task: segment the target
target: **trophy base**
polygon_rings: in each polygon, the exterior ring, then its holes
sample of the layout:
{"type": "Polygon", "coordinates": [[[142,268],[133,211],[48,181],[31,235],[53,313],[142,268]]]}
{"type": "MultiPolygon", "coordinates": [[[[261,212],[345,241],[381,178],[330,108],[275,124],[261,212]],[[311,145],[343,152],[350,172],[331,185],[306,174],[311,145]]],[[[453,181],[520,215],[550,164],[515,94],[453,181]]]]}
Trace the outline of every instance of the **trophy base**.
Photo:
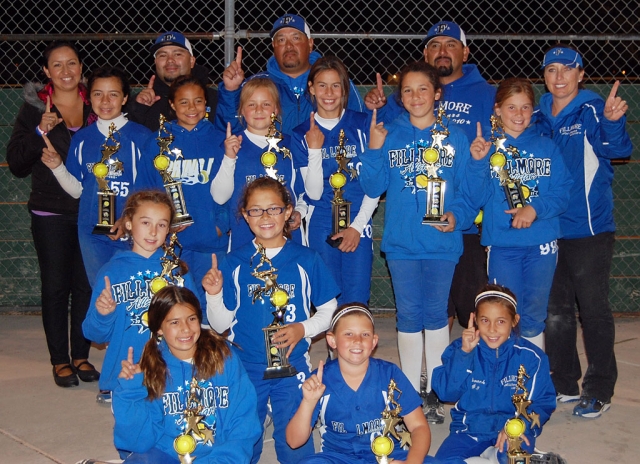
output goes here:
{"type": "Polygon", "coordinates": [[[265,370],[263,376],[263,380],[266,380],[279,378],[290,377],[295,375],[299,372],[297,370],[294,366],[288,365],[287,366],[269,367],[265,370]]]}
{"type": "Polygon", "coordinates": [[[187,226],[192,224],[195,222],[191,216],[190,215],[186,215],[175,219],[173,223],[172,224],[173,227],[178,227],[187,226]]]}
{"type": "Polygon", "coordinates": [[[331,247],[336,248],[338,248],[341,244],[343,240],[343,238],[341,237],[336,239],[332,239],[332,235],[328,235],[330,236],[327,236],[326,243],[328,243],[331,247]]]}
{"type": "Polygon", "coordinates": [[[422,223],[423,225],[438,226],[445,226],[449,224],[450,223],[446,220],[444,221],[440,220],[440,216],[426,216],[426,214],[423,218],[422,223]]]}
{"type": "Polygon", "coordinates": [[[97,224],[94,228],[92,232],[92,234],[99,235],[116,235],[117,233],[116,231],[112,232],[109,230],[114,226],[112,225],[107,225],[97,224]]]}

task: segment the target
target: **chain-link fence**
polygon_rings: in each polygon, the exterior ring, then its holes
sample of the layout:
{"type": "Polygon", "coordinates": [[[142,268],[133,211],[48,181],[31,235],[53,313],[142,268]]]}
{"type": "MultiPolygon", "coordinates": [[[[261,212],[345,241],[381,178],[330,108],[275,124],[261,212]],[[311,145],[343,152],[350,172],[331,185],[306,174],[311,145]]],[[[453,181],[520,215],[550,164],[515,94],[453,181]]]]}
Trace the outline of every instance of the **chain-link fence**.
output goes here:
{"type": "MultiPolygon", "coordinates": [[[[212,82],[218,82],[226,63],[233,57],[237,45],[244,47],[243,66],[248,76],[263,70],[271,53],[269,31],[274,20],[286,12],[294,12],[306,18],[313,33],[316,50],[323,54],[335,54],[345,62],[355,83],[365,92],[379,71],[388,84],[393,84],[396,72],[407,62],[421,58],[420,43],[430,25],[440,20],[455,20],[466,31],[471,51],[470,62],[477,64],[485,78],[494,83],[513,75],[527,77],[537,83],[538,95],[542,92],[540,64],[543,51],[558,40],[571,43],[582,52],[585,62],[588,87],[603,95],[607,94],[614,77],[623,83],[618,93],[629,102],[628,129],[636,147],[640,146],[640,51],[639,2],[627,0],[623,1],[506,2],[446,0],[437,3],[380,1],[310,2],[235,1],[215,2],[201,0],[140,2],[131,0],[83,2],[63,0],[50,5],[29,0],[21,2],[3,2],[4,15],[0,28],[0,177],[0,259],[0,306],[34,306],[39,304],[38,269],[29,229],[29,221],[25,206],[29,191],[29,180],[17,179],[10,174],[5,161],[6,146],[16,114],[22,102],[20,86],[27,81],[43,81],[40,58],[46,43],[57,37],[75,41],[81,51],[85,72],[99,65],[118,65],[128,72],[134,85],[145,86],[153,72],[153,58],[147,49],[160,32],[173,29],[184,32],[193,44],[198,63],[210,69],[212,82]]],[[[614,185],[618,238],[611,279],[611,301],[615,311],[640,312],[640,193],[638,187],[640,179],[639,152],[636,148],[631,161],[617,164],[614,185]]],[[[372,307],[393,307],[393,297],[387,269],[379,250],[383,221],[384,202],[374,217],[375,259],[372,281],[372,307]]]]}

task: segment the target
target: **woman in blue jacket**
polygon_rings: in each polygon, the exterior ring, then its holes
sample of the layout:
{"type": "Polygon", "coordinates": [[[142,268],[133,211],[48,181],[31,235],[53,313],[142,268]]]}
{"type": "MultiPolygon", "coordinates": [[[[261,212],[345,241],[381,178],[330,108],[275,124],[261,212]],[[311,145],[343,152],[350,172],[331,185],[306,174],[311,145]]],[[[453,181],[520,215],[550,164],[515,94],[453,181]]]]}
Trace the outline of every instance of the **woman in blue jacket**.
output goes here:
{"type": "Polygon", "coordinates": [[[633,147],[625,127],[628,105],[616,93],[620,83],[615,83],[606,101],[596,94],[583,88],[584,69],[581,55],[569,46],[558,44],[545,53],[543,65],[545,82],[549,92],[541,97],[537,113],[543,134],[551,137],[560,148],[566,165],[574,180],[570,193],[570,208],[559,218],[563,239],[559,240],[559,256],[550,297],[546,327],[546,340],[554,384],[561,402],[580,401],[573,411],[575,415],[591,418],[598,417],[609,408],[617,377],[617,369],[614,351],[615,327],[608,300],[610,271],[615,241],[615,225],[613,217],[612,169],[611,160],[628,157],[633,147]],[[581,397],[578,383],[581,373],[576,344],[576,328],[575,305],[577,300],[588,364],[583,380],[581,397]]]}

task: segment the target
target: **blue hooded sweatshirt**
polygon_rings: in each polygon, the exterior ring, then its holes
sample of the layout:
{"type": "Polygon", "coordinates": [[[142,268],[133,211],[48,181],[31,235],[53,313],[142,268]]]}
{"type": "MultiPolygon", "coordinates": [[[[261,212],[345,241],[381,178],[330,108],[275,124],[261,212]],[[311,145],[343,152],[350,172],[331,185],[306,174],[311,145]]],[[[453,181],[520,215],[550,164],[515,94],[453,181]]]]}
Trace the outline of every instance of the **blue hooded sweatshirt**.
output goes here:
{"type": "MultiPolygon", "coordinates": [[[[151,280],[161,274],[162,268],[160,259],[165,252],[160,247],[151,257],[146,258],[133,251],[123,251],[115,255],[99,271],[93,289],[91,302],[85,319],[82,325],[84,336],[88,339],[97,343],[109,343],[105,354],[99,384],[101,390],[112,390],[118,385],[117,377],[121,370],[121,361],[127,359],[129,346],[134,348],[134,361],[138,362],[142,354],[143,347],[149,339],[150,334],[147,323],[147,313],[152,295],[149,286],[151,280]],[[97,299],[105,287],[105,276],[109,277],[112,296],[116,303],[116,309],[108,315],[103,315],[98,312],[95,305],[97,299]]],[[[184,276],[184,286],[195,292],[195,285],[189,273],[184,276]]]]}
{"type": "MultiPolygon", "coordinates": [[[[224,153],[224,140],[227,134],[217,130],[209,120],[203,118],[191,131],[187,130],[174,121],[165,124],[166,129],[175,137],[170,149],[181,149],[182,158],[171,160],[168,170],[174,180],[181,181],[187,211],[194,218],[194,223],[179,233],[179,240],[184,249],[207,253],[226,251],[228,244],[229,212],[227,203],[222,206],[215,203],[210,192],[211,183],[219,171],[224,153]],[[218,236],[216,226],[223,235],[218,236]]],[[[144,158],[151,161],[139,167],[140,177],[148,184],[154,185],[158,188],[164,190],[162,178],[151,162],[159,152],[159,147],[156,140],[157,132],[147,139],[144,148],[144,158]]]]}
{"type": "MultiPolygon", "coordinates": [[[[113,396],[113,411],[115,419],[114,438],[116,448],[141,453],[156,448],[178,460],[178,455],[174,448],[173,442],[187,428],[183,413],[187,405],[187,400],[194,369],[191,363],[180,360],[173,356],[164,340],[160,344],[161,355],[167,366],[166,390],[160,398],[149,401],[147,388],[143,384],[143,373],[136,374],[132,380],[120,379],[113,396]]],[[[258,419],[256,407],[257,401],[255,390],[234,349],[231,356],[225,359],[223,372],[207,379],[200,379],[198,383],[201,393],[199,398],[203,407],[200,414],[204,416],[200,422],[213,436],[213,442],[196,439],[196,449],[191,455],[200,464],[238,464],[250,462],[254,445],[262,436],[262,426],[258,419]]]]}
{"type": "Polygon", "coordinates": [[[477,177],[483,179],[483,184],[473,183],[481,188],[471,196],[478,203],[474,205],[484,210],[481,245],[494,245],[504,247],[527,247],[549,242],[561,237],[559,216],[568,209],[571,186],[573,182],[565,166],[559,149],[549,138],[541,136],[535,128],[529,128],[516,138],[506,134],[505,148],[514,147],[518,149],[519,157],[514,157],[511,151],[501,151],[507,158],[506,168],[510,173],[510,178],[519,181],[530,193],[527,203],[535,209],[537,216],[530,228],[518,229],[511,227],[512,219],[511,215],[504,212],[509,209],[504,190],[496,173],[490,169],[489,159],[493,151],[493,147],[485,158],[479,161],[472,158],[469,163],[467,181],[477,177]]]}
{"type": "Polygon", "coordinates": [[[580,90],[575,98],[556,116],[552,115],[553,96],[549,93],[542,95],[538,108],[534,113],[540,133],[553,139],[560,149],[566,166],[574,181],[570,194],[569,209],[559,218],[564,239],[582,238],[605,232],[615,232],[615,225],[613,215],[613,194],[612,190],[613,170],[610,160],[630,157],[633,147],[626,129],[626,116],[617,121],[609,121],[603,116],[604,102],[600,96],[590,90],[580,90]]]}
{"type": "MultiPolygon", "coordinates": [[[[306,90],[308,80],[309,70],[294,79],[281,71],[275,57],[268,59],[267,70],[251,77],[267,77],[275,83],[279,93],[282,112],[282,132],[291,136],[293,129],[308,119],[314,108],[306,90]]],[[[234,91],[225,90],[224,83],[220,83],[218,89],[217,124],[223,124],[225,129],[227,121],[235,121],[239,106],[241,88],[234,91]]],[[[357,89],[350,79],[348,108],[357,111],[364,111],[364,106],[357,89]]],[[[309,56],[309,61],[312,66],[322,55],[314,51],[309,56]]]]}
{"type": "Polygon", "coordinates": [[[456,402],[451,412],[450,432],[467,434],[478,441],[495,441],[507,420],[515,416],[515,408],[512,402],[512,397],[515,392],[518,370],[523,365],[529,378],[525,378],[525,385],[528,390],[528,400],[533,401],[527,411],[539,414],[540,425],[530,428],[527,422],[525,436],[536,437],[540,435],[542,427],[548,420],[556,407],[556,394],[550,375],[549,361],[545,353],[527,340],[513,334],[497,349],[491,348],[481,339],[475,349],[469,353],[462,351],[462,338],[453,341],[442,355],[442,365],[433,370],[432,387],[443,402],[456,402]]]}
{"type": "Polygon", "coordinates": [[[387,259],[403,259],[408,260],[439,259],[457,262],[462,252],[462,238],[460,230],[468,229],[476,215],[467,196],[468,186],[464,179],[468,162],[470,158],[469,143],[465,135],[454,125],[449,126],[450,135],[441,142],[444,149],[440,150],[440,157],[436,164],[438,176],[446,181],[444,200],[445,212],[452,212],[456,220],[455,231],[443,233],[431,226],[422,224],[422,219],[426,212],[426,183],[427,165],[422,159],[423,150],[431,145],[432,138],[431,127],[421,130],[411,124],[409,114],[405,112],[387,127],[388,133],[383,147],[375,150],[367,148],[361,157],[360,182],[365,193],[370,197],[377,197],[386,191],[385,220],[381,249],[386,253],[387,259]]]}

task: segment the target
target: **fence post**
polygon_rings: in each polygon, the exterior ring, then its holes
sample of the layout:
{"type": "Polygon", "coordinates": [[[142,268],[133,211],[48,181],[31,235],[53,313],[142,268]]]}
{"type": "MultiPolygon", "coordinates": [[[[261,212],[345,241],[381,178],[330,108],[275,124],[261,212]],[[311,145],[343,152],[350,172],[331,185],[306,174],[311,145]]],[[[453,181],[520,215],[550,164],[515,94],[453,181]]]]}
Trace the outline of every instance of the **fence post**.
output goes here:
{"type": "Polygon", "coordinates": [[[235,24],[234,20],[235,10],[235,0],[225,0],[225,43],[224,47],[225,55],[225,67],[229,65],[234,58],[234,46],[235,24]]]}

